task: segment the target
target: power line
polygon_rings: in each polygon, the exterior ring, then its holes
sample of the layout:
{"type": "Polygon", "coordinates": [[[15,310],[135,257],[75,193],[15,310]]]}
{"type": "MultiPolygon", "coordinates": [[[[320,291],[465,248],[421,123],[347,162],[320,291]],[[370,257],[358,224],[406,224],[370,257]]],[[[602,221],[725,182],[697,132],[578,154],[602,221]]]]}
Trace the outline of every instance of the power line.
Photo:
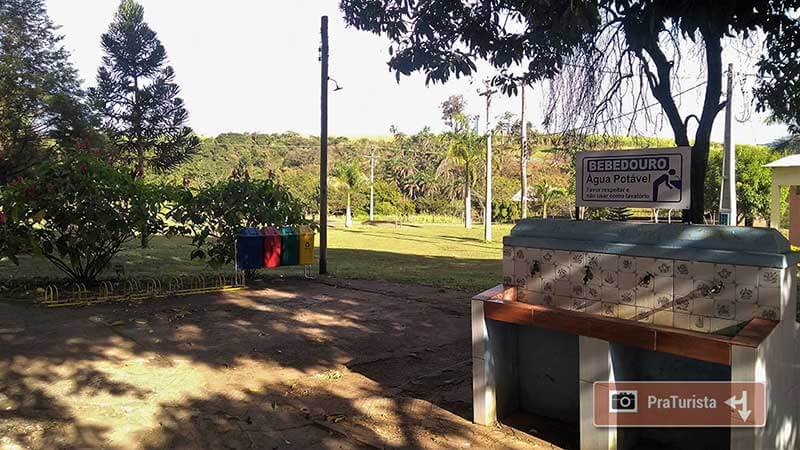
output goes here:
{"type": "MultiPolygon", "coordinates": [[[[660,106],[660,102],[654,102],[632,111],[592,124],[566,130],[555,134],[564,134],[569,132],[578,131],[583,129],[595,127],[604,124],[623,118],[630,116],[656,106],[660,106]]],[[[708,83],[704,81],[696,85],[673,95],[672,97],[675,98],[694,90],[708,83]]]]}
{"type": "MultiPolygon", "coordinates": [[[[619,75],[633,75],[631,74],[624,74],[618,71],[603,69],[597,69],[593,67],[579,64],[569,63],[564,63],[561,65],[569,67],[584,69],[606,74],[619,75]]],[[[674,75],[670,77],[672,78],[690,80],[702,80],[706,78],[705,76],[690,76],[674,75]]]]}

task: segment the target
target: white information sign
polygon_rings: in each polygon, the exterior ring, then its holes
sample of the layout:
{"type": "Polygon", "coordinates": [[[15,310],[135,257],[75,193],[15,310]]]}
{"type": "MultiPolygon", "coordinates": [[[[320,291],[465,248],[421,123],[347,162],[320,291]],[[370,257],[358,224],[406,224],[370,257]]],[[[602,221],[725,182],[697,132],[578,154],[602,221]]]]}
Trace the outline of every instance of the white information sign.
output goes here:
{"type": "Polygon", "coordinates": [[[678,209],[688,209],[690,205],[690,149],[685,147],[662,149],[642,149],[607,152],[581,152],[576,154],[577,188],[577,206],[600,207],[628,207],[678,209]]]}

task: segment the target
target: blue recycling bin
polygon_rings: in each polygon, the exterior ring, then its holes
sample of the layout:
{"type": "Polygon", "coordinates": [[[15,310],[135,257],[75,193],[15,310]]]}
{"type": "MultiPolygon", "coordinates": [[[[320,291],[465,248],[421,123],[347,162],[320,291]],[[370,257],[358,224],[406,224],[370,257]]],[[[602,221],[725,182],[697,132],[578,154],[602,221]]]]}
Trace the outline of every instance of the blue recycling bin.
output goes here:
{"type": "Polygon", "coordinates": [[[264,237],[257,228],[249,227],[241,230],[238,235],[236,240],[237,260],[237,266],[239,270],[246,270],[259,269],[264,267],[264,237]]]}

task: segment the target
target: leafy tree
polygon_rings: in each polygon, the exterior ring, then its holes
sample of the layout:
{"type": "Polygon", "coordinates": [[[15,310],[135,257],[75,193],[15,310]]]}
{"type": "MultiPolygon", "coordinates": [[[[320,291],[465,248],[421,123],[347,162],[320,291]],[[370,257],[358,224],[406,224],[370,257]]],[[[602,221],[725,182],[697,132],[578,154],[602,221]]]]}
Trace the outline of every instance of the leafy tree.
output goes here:
{"type": "MultiPolygon", "coordinates": [[[[493,179],[493,194],[497,202],[506,202],[504,201],[513,202],[514,197],[519,191],[519,181],[507,176],[499,175],[493,179]]],[[[507,172],[511,172],[514,168],[509,168],[507,172]]]]}
{"type": "Polygon", "coordinates": [[[394,184],[381,180],[377,180],[375,184],[375,209],[377,214],[395,216],[398,220],[415,212],[414,202],[407,198],[403,194],[394,184]]]}
{"type": "Polygon", "coordinates": [[[61,44],[62,37],[56,34],[56,28],[47,15],[43,0],[2,0],[0,4],[0,185],[4,185],[26,171],[57,147],[73,147],[89,133],[89,120],[82,102],[82,94],[75,70],[68,60],[69,56],[61,44]]]}
{"type": "Polygon", "coordinates": [[[456,119],[462,131],[447,133],[447,139],[449,143],[447,158],[443,162],[441,169],[454,169],[462,174],[463,180],[464,218],[465,228],[472,229],[472,188],[476,179],[479,166],[483,153],[483,138],[467,128],[468,119],[462,115],[458,115],[456,119]]]}
{"type": "Polygon", "coordinates": [[[744,39],[757,32],[764,35],[764,48],[759,65],[762,75],[772,75],[773,81],[762,81],[756,95],[761,104],[772,109],[779,121],[797,117],[800,79],[796,57],[800,24],[797,0],[755,0],[743,2],[723,2],[711,0],[599,0],[593,1],[553,0],[505,0],[462,2],[447,0],[412,2],[405,0],[342,0],[340,5],[349,26],[387,36],[392,42],[390,65],[398,77],[420,70],[425,72],[428,82],[445,82],[452,76],[471,76],[476,70],[476,59],[488,60],[499,72],[493,81],[507,93],[514,94],[520,85],[567,74],[553,88],[549,124],[560,116],[571,131],[596,129],[601,125],[624,118],[634,125],[639,115],[623,114],[628,104],[640,105],[644,96],[651,95],[658,102],[673,132],[675,143],[680,146],[690,146],[689,117],[698,118],[692,146],[692,206],[684,218],[694,223],[703,223],[703,198],[711,131],[715,117],[724,106],[721,100],[723,66],[722,61],[723,39],[744,39]],[[701,110],[683,117],[676,103],[677,68],[683,58],[683,52],[692,42],[703,48],[705,73],[705,93],[701,110]],[[513,71],[518,64],[526,69],[521,75],[513,71]]]}
{"type": "Polygon", "coordinates": [[[766,50],[766,54],[762,55],[757,65],[759,78],[755,89],[757,104],[757,110],[763,111],[771,110],[773,120],[787,123],[791,132],[795,134],[800,134],[800,57],[800,16],[796,13],[800,5],[797,1],[773,1],[767,2],[772,9],[769,19],[766,50]],[[784,9],[793,8],[793,12],[785,13],[784,9]]]}
{"type": "Polygon", "coordinates": [[[16,245],[0,247],[13,262],[22,248],[20,242],[26,242],[25,248],[36,254],[42,255],[75,282],[90,284],[108,267],[111,260],[120,250],[123,244],[133,239],[141,229],[149,233],[160,232],[166,228],[164,216],[158,213],[168,196],[167,190],[147,184],[91,156],[84,154],[69,154],[61,159],[48,161],[35,168],[31,176],[14,182],[3,190],[0,200],[0,208],[7,213],[6,231],[17,238],[16,245]]]}
{"type": "Polygon", "coordinates": [[[500,200],[496,202],[493,202],[492,209],[492,215],[493,221],[503,223],[513,223],[516,218],[519,217],[519,204],[509,200],[500,200]]]}
{"type": "Polygon", "coordinates": [[[363,182],[363,176],[361,168],[357,162],[350,162],[348,163],[339,163],[334,167],[333,174],[340,184],[346,191],[346,217],[345,226],[352,229],[351,196],[352,192],[360,188],[363,182]]]}
{"type": "Polygon", "coordinates": [[[200,142],[191,129],[186,125],[188,114],[180,97],[173,68],[167,65],[166,51],[155,33],[144,20],[144,8],[133,0],[122,0],[107,33],[103,34],[101,41],[105,55],[97,76],[97,87],[90,90],[90,94],[101,116],[103,127],[111,138],[124,161],[132,161],[138,176],[144,175],[146,165],[158,172],[171,170],[194,154],[200,142]]]}
{"type": "MultiPolygon", "coordinates": [[[[759,218],[768,220],[770,213],[771,170],[763,166],[777,159],[782,156],[766,147],[747,145],[737,145],[736,152],[736,175],[737,207],[739,214],[737,221],[744,220],[746,226],[752,226],[754,221],[759,218]]],[[[719,198],[723,155],[720,148],[712,148],[709,159],[709,168],[707,180],[706,203],[706,209],[715,212],[719,210],[719,198]]]]}
{"type": "Polygon", "coordinates": [[[417,199],[416,204],[417,210],[420,212],[427,213],[433,215],[435,220],[435,215],[456,215],[458,210],[458,205],[454,205],[453,202],[446,198],[436,195],[429,195],[417,199]]]}
{"type": "Polygon", "coordinates": [[[538,183],[533,186],[533,196],[535,200],[541,208],[542,218],[548,218],[548,206],[557,199],[564,196],[564,192],[561,188],[556,187],[545,181],[538,183]]]}
{"type": "Polygon", "coordinates": [[[316,165],[312,165],[310,170],[305,170],[302,168],[294,168],[286,170],[279,178],[284,186],[287,186],[292,195],[303,207],[304,214],[309,215],[317,214],[319,210],[319,167],[316,165]]]}
{"type": "Polygon", "coordinates": [[[192,259],[204,259],[213,266],[219,266],[233,262],[236,236],[242,228],[249,227],[278,226],[311,224],[304,217],[302,204],[294,199],[287,189],[270,178],[255,180],[237,172],[227,180],[211,184],[195,192],[186,188],[178,195],[178,205],[170,215],[176,224],[169,232],[179,234],[187,234],[192,237],[192,245],[197,248],[191,254],[192,259]]]}
{"type": "Polygon", "coordinates": [[[462,131],[466,125],[462,120],[459,120],[459,116],[466,116],[466,101],[462,95],[452,95],[445,100],[440,106],[442,113],[442,119],[449,128],[454,132],[462,131]]]}
{"type": "MultiPolygon", "coordinates": [[[[437,190],[442,191],[448,191],[436,177],[436,169],[446,156],[446,146],[440,135],[434,134],[426,127],[417,134],[409,136],[397,133],[392,144],[394,150],[390,156],[382,158],[381,170],[386,178],[392,180],[404,194],[413,200],[437,190]]],[[[440,192],[446,196],[447,192],[440,192]]]]}
{"type": "Polygon", "coordinates": [[[776,151],[785,154],[795,154],[800,153],[800,134],[782,137],[776,140],[769,145],[776,151]]]}
{"type": "MultiPolygon", "coordinates": [[[[18,223],[12,223],[6,220],[4,213],[0,212],[0,261],[6,258],[15,264],[20,264],[17,256],[26,253],[30,251],[30,243],[25,239],[26,235],[26,230],[24,226],[18,223]]],[[[0,205],[2,202],[2,196],[0,192],[0,205]]]]}

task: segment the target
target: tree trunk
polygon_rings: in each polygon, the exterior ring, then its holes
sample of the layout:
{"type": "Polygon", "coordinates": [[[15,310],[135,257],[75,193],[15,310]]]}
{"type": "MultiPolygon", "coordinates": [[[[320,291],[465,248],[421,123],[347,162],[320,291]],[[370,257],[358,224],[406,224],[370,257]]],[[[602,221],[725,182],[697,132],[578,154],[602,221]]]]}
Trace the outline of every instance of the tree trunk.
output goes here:
{"type": "MultiPolygon", "coordinates": [[[[683,221],[701,225],[704,221],[704,209],[705,179],[711,132],[715,118],[721,109],[720,101],[722,85],[721,37],[725,30],[711,29],[720,24],[708,23],[701,27],[701,34],[705,43],[707,76],[706,92],[702,111],[691,152],[691,208],[684,211],[683,221]]],[[[660,103],[668,119],[678,146],[688,146],[689,142],[686,123],[681,117],[671,91],[670,74],[673,68],[673,62],[669,60],[660,48],[656,36],[642,44],[657,69],[656,75],[648,71],[648,82],[654,96],[660,103]]],[[[646,59],[642,60],[647,64],[646,59]]]]}
{"type": "MultiPolygon", "coordinates": [[[[135,177],[140,178],[144,178],[144,149],[142,145],[142,141],[141,124],[142,120],[139,102],[139,88],[138,77],[134,77],[134,122],[133,126],[134,130],[136,150],[136,166],[135,177]]],[[[147,248],[148,246],[149,237],[145,226],[142,227],[141,234],[141,248],[147,248]]]]}
{"type": "Polygon", "coordinates": [[[345,224],[346,228],[352,228],[351,204],[351,196],[349,192],[347,193],[346,216],[345,224]]]}
{"type": "Polygon", "coordinates": [[[691,183],[692,187],[691,198],[691,208],[686,219],[691,223],[700,224],[704,223],[704,207],[705,179],[707,168],[711,133],[715,118],[724,105],[720,104],[722,84],[721,36],[704,30],[703,37],[706,43],[706,58],[708,78],[702,113],[696,133],[691,155],[691,183]]]}
{"type": "Polygon", "coordinates": [[[545,219],[547,218],[547,202],[542,202],[542,218],[545,219]]]}
{"type": "Polygon", "coordinates": [[[465,229],[472,229],[472,213],[471,202],[472,204],[471,195],[471,187],[468,178],[465,187],[465,229]]]}

